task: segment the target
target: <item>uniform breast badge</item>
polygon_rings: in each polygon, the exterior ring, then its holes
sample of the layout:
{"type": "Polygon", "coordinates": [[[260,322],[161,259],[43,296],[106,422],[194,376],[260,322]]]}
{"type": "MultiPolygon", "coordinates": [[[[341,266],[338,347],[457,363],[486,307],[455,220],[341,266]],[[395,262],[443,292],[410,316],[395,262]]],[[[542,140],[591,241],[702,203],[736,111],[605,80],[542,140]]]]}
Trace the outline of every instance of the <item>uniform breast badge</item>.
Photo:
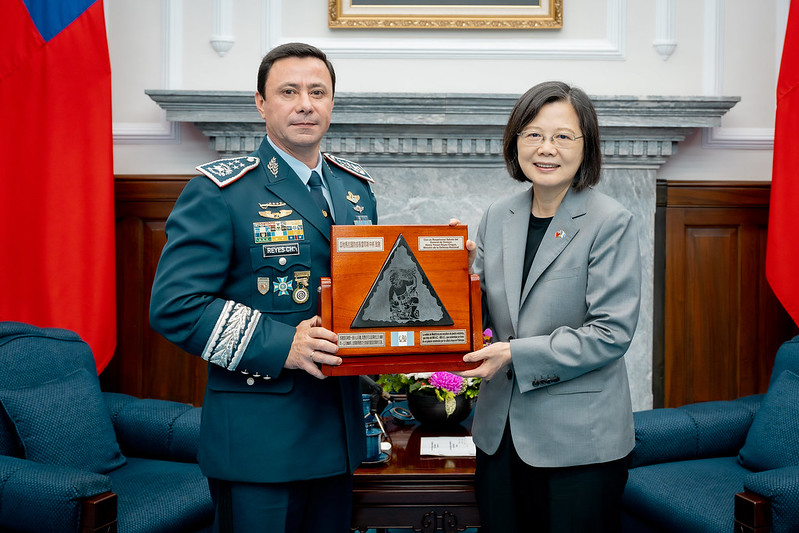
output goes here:
{"type": "Polygon", "coordinates": [[[310,275],[310,271],[298,271],[294,273],[294,281],[296,285],[292,294],[292,297],[295,303],[302,304],[308,301],[310,295],[308,287],[310,275]]]}
{"type": "Polygon", "coordinates": [[[282,210],[275,212],[269,210],[259,211],[259,215],[265,218],[273,219],[277,219],[285,217],[290,215],[294,212],[290,209],[282,209],[282,210]]]}
{"type": "Polygon", "coordinates": [[[261,210],[257,212],[261,217],[272,219],[277,219],[285,217],[293,213],[293,209],[280,209],[276,211],[271,210],[288,205],[284,202],[276,202],[260,203],[259,201],[259,207],[261,210]]]}
{"type": "Polygon", "coordinates": [[[265,295],[269,292],[270,286],[270,277],[257,277],[257,287],[258,291],[261,295],[265,295]]]}
{"type": "Polygon", "coordinates": [[[351,203],[356,204],[358,203],[360,199],[360,195],[356,195],[354,194],[350,191],[349,190],[346,199],[351,202],[351,203]]]}

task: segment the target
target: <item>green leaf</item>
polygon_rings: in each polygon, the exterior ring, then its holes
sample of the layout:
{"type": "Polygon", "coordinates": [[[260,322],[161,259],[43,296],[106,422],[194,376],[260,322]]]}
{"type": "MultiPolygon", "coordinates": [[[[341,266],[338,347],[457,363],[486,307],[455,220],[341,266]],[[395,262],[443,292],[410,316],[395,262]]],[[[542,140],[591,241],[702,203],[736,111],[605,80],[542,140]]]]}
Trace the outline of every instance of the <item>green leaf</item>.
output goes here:
{"type": "Polygon", "coordinates": [[[454,395],[448,395],[445,400],[444,405],[445,403],[445,411],[448,418],[455,411],[456,407],[456,400],[454,395]]]}

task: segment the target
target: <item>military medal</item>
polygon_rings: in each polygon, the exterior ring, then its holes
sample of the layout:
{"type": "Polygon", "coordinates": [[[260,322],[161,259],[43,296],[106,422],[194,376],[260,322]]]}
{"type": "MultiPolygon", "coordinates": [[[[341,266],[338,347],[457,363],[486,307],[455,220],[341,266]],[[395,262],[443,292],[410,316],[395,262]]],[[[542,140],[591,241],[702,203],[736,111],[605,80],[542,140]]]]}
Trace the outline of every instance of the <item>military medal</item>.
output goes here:
{"type": "Polygon", "coordinates": [[[363,212],[364,208],[365,207],[358,205],[356,205],[352,208],[359,214],[363,212]]]}
{"type": "Polygon", "coordinates": [[[273,282],[273,292],[277,292],[279,296],[288,295],[288,291],[293,289],[293,282],[288,280],[288,276],[284,277],[278,277],[277,281],[273,282]]]}
{"type": "Polygon", "coordinates": [[[292,297],[295,303],[302,304],[308,301],[310,294],[308,288],[310,275],[310,271],[298,271],[294,273],[294,281],[296,285],[292,294],[292,297]]]}

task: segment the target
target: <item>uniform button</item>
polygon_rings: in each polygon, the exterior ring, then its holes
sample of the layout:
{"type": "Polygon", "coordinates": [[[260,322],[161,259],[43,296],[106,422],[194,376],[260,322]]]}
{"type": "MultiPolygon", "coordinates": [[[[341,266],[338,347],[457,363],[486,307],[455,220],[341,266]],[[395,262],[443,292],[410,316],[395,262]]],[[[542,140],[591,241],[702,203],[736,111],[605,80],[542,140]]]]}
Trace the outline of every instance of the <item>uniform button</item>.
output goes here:
{"type": "Polygon", "coordinates": [[[252,377],[248,377],[246,381],[247,385],[251,386],[255,384],[255,379],[252,377]]]}
{"type": "Polygon", "coordinates": [[[512,379],[513,375],[513,373],[511,369],[508,369],[506,373],[507,377],[509,380],[512,379]]]}
{"type": "Polygon", "coordinates": [[[284,257],[280,257],[278,263],[282,266],[286,265],[287,261],[288,260],[284,257]]]}

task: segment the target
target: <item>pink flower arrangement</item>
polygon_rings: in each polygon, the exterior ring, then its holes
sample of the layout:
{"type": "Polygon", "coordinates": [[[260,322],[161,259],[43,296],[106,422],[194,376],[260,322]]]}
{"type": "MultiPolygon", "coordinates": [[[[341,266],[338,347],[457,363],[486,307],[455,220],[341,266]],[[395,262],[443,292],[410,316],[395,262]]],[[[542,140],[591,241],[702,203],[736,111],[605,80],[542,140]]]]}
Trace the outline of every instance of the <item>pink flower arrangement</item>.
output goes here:
{"type": "Polygon", "coordinates": [[[428,381],[431,386],[449,391],[456,395],[460,393],[462,388],[464,378],[460,376],[447,372],[440,371],[432,374],[428,380],[428,381]]]}

